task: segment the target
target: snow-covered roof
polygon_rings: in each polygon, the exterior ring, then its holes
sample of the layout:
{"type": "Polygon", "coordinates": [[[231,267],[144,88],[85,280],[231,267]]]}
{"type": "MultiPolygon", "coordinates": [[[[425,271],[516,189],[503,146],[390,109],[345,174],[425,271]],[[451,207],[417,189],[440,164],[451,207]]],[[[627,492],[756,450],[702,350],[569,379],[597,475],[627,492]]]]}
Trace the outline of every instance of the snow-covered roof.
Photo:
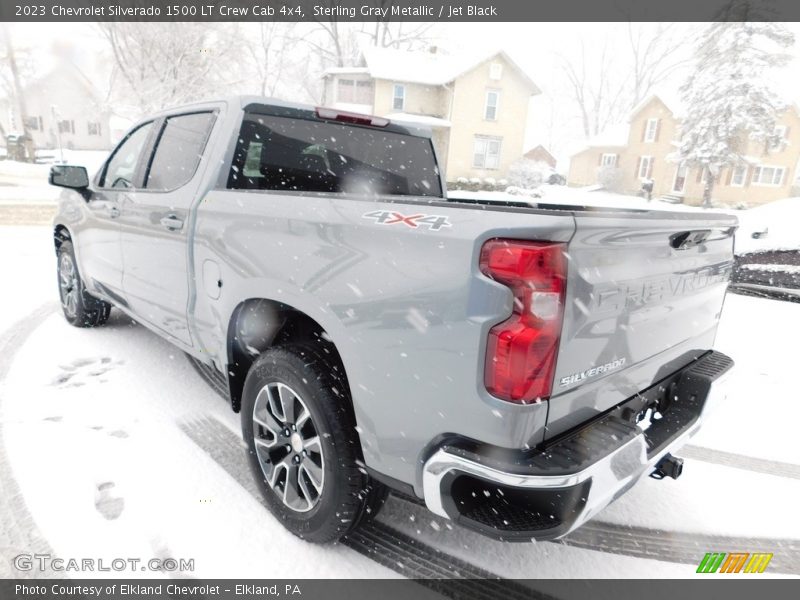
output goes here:
{"type": "Polygon", "coordinates": [[[500,49],[479,54],[464,52],[450,54],[440,51],[406,51],[389,48],[371,48],[364,49],[362,53],[365,67],[338,67],[325,70],[325,75],[352,73],[368,73],[372,78],[429,85],[443,85],[452,81],[490,59],[500,56],[513,68],[517,71],[530,87],[532,96],[542,92],[538,87],[509,55],[500,49]]]}
{"type": "Polygon", "coordinates": [[[330,67],[323,72],[326,74],[368,74],[370,70],[366,67],[330,67]]]}
{"type": "Polygon", "coordinates": [[[638,103],[629,113],[629,120],[631,120],[646,106],[655,99],[659,99],[676,118],[682,118],[686,113],[685,104],[679,94],[672,90],[665,89],[650,94],[638,103]]]}
{"type": "Polygon", "coordinates": [[[442,127],[447,128],[451,127],[451,123],[449,120],[427,115],[422,115],[400,112],[396,112],[384,116],[394,122],[421,125],[427,127],[442,127]]]}

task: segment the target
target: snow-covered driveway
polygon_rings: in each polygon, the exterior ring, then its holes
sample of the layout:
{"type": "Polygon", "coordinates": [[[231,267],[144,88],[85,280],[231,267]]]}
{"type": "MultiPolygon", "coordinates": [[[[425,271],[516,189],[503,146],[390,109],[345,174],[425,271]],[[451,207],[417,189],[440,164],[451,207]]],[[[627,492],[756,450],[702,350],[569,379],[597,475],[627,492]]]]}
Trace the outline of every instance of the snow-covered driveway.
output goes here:
{"type": "MultiPolygon", "coordinates": [[[[107,326],[83,331],[66,325],[57,306],[53,256],[47,228],[0,228],[0,276],[5,283],[0,312],[0,576],[21,575],[11,570],[10,559],[22,552],[49,551],[61,557],[193,558],[195,577],[389,577],[420,572],[409,541],[414,540],[422,562],[438,548],[440,565],[457,559],[502,577],[690,577],[706,551],[764,551],[776,554],[767,573],[800,574],[800,522],[795,515],[800,493],[800,448],[795,439],[800,410],[796,392],[796,341],[800,336],[800,304],[729,295],[716,346],[738,362],[729,405],[716,413],[683,455],[687,457],[685,472],[679,481],[645,481],[564,543],[506,544],[492,541],[449,523],[404,500],[392,498],[371,530],[349,544],[321,547],[305,543],[285,531],[262,506],[254,491],[239,440],[239,420],[180,351],[115,311],[107,326]],[[394,554],[378,551],[373,561],[363,554],[371,536],[393,536],[394,554]]],[[[153,573],[124,573],[152,577],[153,573]]]]}

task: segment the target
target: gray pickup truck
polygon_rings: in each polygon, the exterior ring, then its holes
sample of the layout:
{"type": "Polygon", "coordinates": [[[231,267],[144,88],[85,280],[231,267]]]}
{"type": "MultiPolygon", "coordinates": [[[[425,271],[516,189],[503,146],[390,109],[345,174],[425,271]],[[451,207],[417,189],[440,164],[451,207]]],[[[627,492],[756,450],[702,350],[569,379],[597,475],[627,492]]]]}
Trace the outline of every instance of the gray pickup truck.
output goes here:
{"type": "Polygon", "coordinates": [[[683,462],[671,454],[697,430],[708,407],[724,397],[724,381],[733,361],[712,349],[731,270],[735,218],[722,214],[611,209],[448,198],[429,132],[378,118],[251,97],[238,97],[174,108],[141,122],[125,136],[92,180],[82,166],[53,166],[49,182],[64,188],[54,226],[60,295],[66,320],[79,328],[104,324],[113,305],[225,377],[232,409],[239,412],[251,467],[271,511],[292,532],[311,541],[334,541],[377,512],[390,490],[424,503],[435,514],[501,540],[555,539],[583,524],[646,475],[678,478],[683,462]]]}

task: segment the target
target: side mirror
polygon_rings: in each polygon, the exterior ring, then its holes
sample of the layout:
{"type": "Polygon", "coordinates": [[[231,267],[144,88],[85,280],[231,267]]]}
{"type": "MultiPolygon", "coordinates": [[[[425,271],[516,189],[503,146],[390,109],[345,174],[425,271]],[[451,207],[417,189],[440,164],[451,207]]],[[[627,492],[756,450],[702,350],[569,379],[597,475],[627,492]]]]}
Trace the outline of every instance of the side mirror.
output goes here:
{"type": "Polygon", "coordinates": [[[83,192],[89,187],[89,177],[86,168],[79,166],[57,165],[50,168],[49,181],[51,185],[73,189],[77,191],[83,192]]]}

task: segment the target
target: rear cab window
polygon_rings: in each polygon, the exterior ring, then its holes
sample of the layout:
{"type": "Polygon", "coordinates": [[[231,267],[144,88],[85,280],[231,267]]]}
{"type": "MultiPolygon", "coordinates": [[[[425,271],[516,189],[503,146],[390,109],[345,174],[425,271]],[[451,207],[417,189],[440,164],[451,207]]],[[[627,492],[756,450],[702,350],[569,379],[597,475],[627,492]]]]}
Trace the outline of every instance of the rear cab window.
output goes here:
{"type": "Polygon", "coordinates": [[[442,197],[442,190],[432,142],[429,138],[405,134],[374,127],[340,123],[330,121],[246,113],[241,127],[227,184],[228,189],[277,190],[292,192],[317,192],[442,197]]]}

